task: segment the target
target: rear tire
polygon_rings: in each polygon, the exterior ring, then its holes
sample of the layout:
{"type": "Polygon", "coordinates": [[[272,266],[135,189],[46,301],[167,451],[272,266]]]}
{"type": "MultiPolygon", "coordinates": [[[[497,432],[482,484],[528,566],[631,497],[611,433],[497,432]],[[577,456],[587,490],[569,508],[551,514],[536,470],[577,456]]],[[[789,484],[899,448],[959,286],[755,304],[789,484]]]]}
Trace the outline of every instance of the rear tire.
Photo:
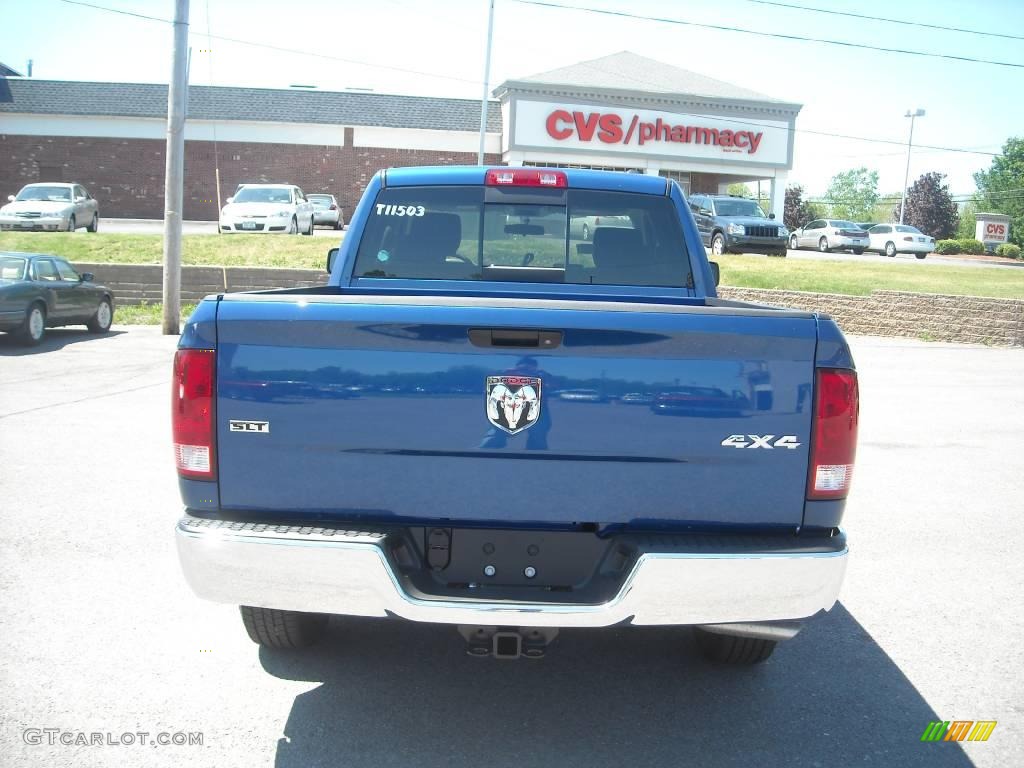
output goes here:
{"type": "Polygon", "coordinates": [[[16,333],[19,342],[26,346],[36,346],[41,343],[45,335],[46,308],[39,302],[29,305],[23,324],[16,333]]]}
{"type": "Polygon", "coordinates": [[[915,254],[916,258],[920,260],[922,260],[926,258],[927,254],[926,254],[920,253],[922,254],[915,254]]]}
{"type": "Polygon", "coordinates": [[[112,323],[113,313],[113,309],[109,299],[103,298],[100,303],[95,314],[86,323],[88,330],[92,333],[100,334],[108,332],[112,323]]]}
{"type": "Polygon", "coordinates": [[[865,252],[863,248],[856,248],[852,250],[855,255],[861,255],[865,252]]]}
{"type": "Polygon", "coordinates": [[[247,633],[252,641],[264,647],[275,649],[295,649],[307,647],[317,642],[323,635],[328,622],[328,615],[246,606],[240,606],[241,616],[247,633]]]}
{"type": "Polygon", "coordinates": [[[708,660],[719,663],[737,665],[752,665],[761,663],[769,658],[777,645],[777,641],[757,638],[739,637],[714,633],[698,628],[694,628],[694,635],[701,652],[708,660]]]}

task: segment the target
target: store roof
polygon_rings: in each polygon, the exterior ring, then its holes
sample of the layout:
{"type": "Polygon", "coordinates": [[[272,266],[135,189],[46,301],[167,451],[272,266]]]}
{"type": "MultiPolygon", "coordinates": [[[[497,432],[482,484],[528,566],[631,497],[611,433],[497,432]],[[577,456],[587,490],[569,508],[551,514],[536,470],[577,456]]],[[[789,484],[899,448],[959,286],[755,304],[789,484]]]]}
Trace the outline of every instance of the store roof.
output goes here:
{"type": "Polygon", "coordinates": [[[496,95],[515,87],[561,86],[576,90],[594,89],[631,91],[680,97],[700,96],[719,100],[763,102],[782,105],[787,103],[764,94],[642,56],[629,51],[623,51],[618,53],[506,82],[495,91],[496,95]]]}
{"type": "MultiPolygon", "coordinates": [[[[262,121],[292,123],[313,123],[465,131],[479,131],[480,102],[475,100],[332,91],[206,86],[189,86],[188,117],[194,119],[232,121],[262,121]]],[[[0,79],[0,113],[13,113],[158,118],[166,118],[168,86],[161,84],[62,81],[19,78],[0,79]]],[[[496,133],[501,131],[501,117],[498,102],[489,102],[487,130],[496,133]]]]}

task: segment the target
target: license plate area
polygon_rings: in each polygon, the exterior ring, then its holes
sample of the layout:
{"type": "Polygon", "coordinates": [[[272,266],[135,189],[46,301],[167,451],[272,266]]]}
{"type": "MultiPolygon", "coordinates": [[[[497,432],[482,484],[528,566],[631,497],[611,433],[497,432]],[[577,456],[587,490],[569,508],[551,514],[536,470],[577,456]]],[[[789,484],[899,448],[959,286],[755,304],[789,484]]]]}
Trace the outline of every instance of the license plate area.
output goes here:
{"type": "Polygon", "coordinates": [[[631,553],[621,552],[613,540],[601,538],[589,531],[558,531],[473,528],[410,528],[401,546],[407,550],[393,553],[394,559],[418,591],[429,597],[461,597],[531,600],[587,599],[599,602],[615,592],[625,569],[632,561],[631,553]]]}
{"type": "Polygon", "coordinates": [[[256,222],[241,222],[241,228],[247,230],[254,230],[258,227],[256,222]]]}

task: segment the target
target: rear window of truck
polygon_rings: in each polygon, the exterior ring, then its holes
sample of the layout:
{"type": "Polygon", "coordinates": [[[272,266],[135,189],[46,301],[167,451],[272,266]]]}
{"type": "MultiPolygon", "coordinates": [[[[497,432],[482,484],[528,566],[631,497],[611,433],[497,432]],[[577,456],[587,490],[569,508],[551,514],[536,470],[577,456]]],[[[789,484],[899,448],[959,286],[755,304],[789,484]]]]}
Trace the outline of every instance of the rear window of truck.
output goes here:
{"type": "Polygon", "coordinates": [[[435,187],[398,187],[382,190],[373,206],[359,246],[354,271],[355,278],[534,281],[633,286],[685,287],[690,280],[690,266],[680,223],[669,197],[576,189],[500,195],[478,187],[439,186],[435,187]]]}

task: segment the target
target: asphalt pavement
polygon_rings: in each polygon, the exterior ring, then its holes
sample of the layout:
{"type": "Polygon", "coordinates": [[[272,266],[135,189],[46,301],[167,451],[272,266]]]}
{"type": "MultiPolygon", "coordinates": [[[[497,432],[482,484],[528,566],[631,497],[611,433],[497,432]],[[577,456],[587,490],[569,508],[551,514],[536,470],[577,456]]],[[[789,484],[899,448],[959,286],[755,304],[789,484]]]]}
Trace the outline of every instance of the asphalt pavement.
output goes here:
{"type": "Polygon", "coordinates": [[[169,435],[170,364],[176,338],[161,336],[155,327],[117,327],[106,337],[58,328],[39,349],[25,350],[0,334],[0,619],[4,641],[0,649],[0,765],[23,766],[403,766],[850,766],[1024,766],[1024,572],[1014,533],[1024,510],[1020,439],[1024,432],[1024,351],[863,337],[850,339],[862,378],[862,427],[854,490],[845,514],[852,555],[840,602],[758,668],[721,668],[702,661],[686,631],[660,628],[564,631],[544,659],[507,662],[468,657],[453,628],[383,620],[334,619],[327,640],[307,653],[262,651],[247,640],[236,608],[196,600],[182,580],[174,550],[173,527],[180,512],[169,435]],[[998,720],[985,743],[920,742],[929,720],[998,720]],[[202,733],[202,745],[141,746],[138,733],[202,733]],[[73,743],[94,732],[112,735],[92,747],[73,743]]]}

